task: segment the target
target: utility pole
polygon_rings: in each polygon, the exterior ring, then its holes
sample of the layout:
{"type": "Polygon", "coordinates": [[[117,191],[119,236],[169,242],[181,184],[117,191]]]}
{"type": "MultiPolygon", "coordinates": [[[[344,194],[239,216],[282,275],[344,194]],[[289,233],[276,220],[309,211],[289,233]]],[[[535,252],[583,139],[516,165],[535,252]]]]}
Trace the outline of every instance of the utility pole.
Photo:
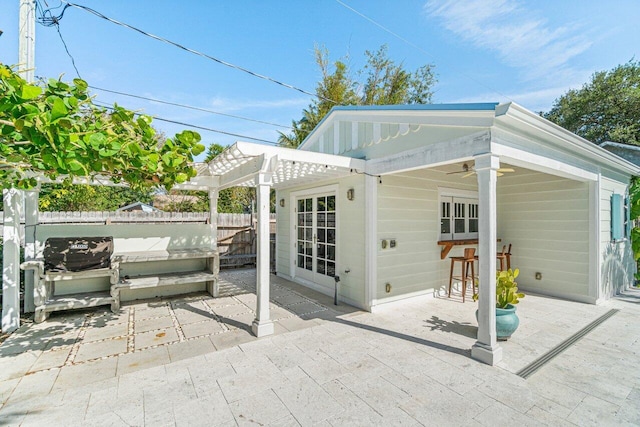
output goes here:
{"type": "MultiPolygon", "coordinates": [[[[2,332],[12,332],[20,326],[20,254],[21,236],[25,237],[25,259],[33,259],[35,255],[35,223],[37,225],[38,191],[23,192],[12,188],[3,192],[4,215],[5,219],[2,229],[3,239],[3,257],[2,288],[3,292],[1,326],[2,332]],[[26,208],[25,222],[31,232],[27,234],[21,224],[21,214],[26,208]],[[25,207],[25,198],[27,202],[25,207]]],[[[35,0],[20,0],[19,7],[19,73],[29,83],[34,83],[35,59],[35,0]]],[[[33,310],[33,292],[34,278],[32,274],[25,274],[25,311],[33,310]]]]}
{"type": "Polygon", "coordinates": [[[35,59],[35,27],[36,23],[35,8],[35,0],[20,0],[19,17],[19,72],[24,79],[30,83],[34,83],[35,59]]]}

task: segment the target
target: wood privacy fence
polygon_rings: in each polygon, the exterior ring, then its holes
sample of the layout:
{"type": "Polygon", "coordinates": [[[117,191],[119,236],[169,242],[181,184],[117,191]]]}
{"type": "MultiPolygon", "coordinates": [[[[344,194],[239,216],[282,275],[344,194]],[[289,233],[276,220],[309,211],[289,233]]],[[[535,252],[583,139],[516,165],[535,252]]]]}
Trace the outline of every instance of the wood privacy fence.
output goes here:
{"type": "MultiPolygon", "coordinates": [[[[134,223],[157,224],[204,223],[209,222],[209,213],[205,212],[192,213],[188,212],[121,212],[105,211],[103,212],[40,212],[38,216],[39,225],[68,224],[115,224],[119,223],[128,224],[134,223]]],[[[241,214],[219,213],[218,218],[218,229],[217,233],[218,247],[221,257],[221,267],[235,267],[255,264],[257,248],[255,236],[256,216],[252,214],[241,214]]],[[[275,237],[276,223],[275,214],[270,214],[271,260],[273,267],[275,260],[275,237]]],[[[0,212],[0,223],[3,223],[3,212],[0,212]]],[[[21,222],[24,224],[24,217],[21,222]]]]}

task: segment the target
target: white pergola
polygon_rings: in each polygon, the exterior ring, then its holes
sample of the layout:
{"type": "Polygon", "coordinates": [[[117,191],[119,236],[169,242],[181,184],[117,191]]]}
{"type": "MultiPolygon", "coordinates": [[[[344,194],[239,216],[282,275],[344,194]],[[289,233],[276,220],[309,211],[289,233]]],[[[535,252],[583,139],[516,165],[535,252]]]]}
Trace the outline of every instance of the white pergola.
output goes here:
{"type": "Polygon", "coordinates": [[[176,188],[187,190],[204,190],[209,192],[212,224],[217,224],[217,202],[219,191],[234,186],[256,187],[257,238],[256,287],[257,300],[256,317],[252,325],[253,333],[259,337],[272,334],[274,330],[269,311],[269,298],[270,250],[269,245],[270,191],[272,187],[279,189],[330,180],[364,171],[366,162],[362,160],[329,154],[315,153],[279,147],[275,147],[243,142],[236,142],[210,162],[198,166],[198,175],[189,182],[176,188]]]}

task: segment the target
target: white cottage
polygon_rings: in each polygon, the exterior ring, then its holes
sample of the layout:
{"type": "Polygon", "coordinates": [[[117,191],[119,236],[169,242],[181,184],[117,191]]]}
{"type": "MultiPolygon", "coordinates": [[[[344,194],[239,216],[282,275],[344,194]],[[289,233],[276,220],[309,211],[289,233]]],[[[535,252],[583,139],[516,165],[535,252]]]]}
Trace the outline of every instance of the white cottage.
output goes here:
{"type": "MultiPolygon", "coordinates": [[[[512,265],[520,269],[519,285],[525,291],[596,304],[632,284],[635,270],[630,244],[626,202],[630,178],[640,173],[639,167],[565,130],[514,103],[334,107],[297,150],[237,142],[201,171],[201,183],[219,188],[248,184],[257,188],[260,222],[257,289],[259,304],[254,330],[258,336],[272,332],[268,309],[268,212],[270,187],[276,188],[277,231],[276,274],[332,296],[338,276],[338,300],[371,311],[383,304],[444,289],[449,283],[449,255],[459,255],[465,246],[477,245],[480,283],[495,283],[496,253],[505,244],[512,244],[512,265]]],[[[478,341],[472,350],[473,356],[493,365],[502,357],[495,336],[495,286],[481,286],[478,341]]]]}

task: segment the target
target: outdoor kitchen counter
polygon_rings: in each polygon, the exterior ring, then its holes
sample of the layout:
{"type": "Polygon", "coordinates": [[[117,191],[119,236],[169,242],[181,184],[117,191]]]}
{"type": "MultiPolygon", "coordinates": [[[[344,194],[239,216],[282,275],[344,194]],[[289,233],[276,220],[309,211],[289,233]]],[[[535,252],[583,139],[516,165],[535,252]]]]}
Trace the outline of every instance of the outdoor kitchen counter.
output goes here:
{"type": "MultiPolygon", "coordinates": [[[[478,245],[478,239],[463,239],[461,240],[442,240],[437,242],[438,245],[443,246],[440,256],[441,256],[441,259],[445,259],[450,251],[455,246],[461,246],[478,245]]],[[[501,239],[497,239],[497,242],[501,242],[501,239]]]]}

